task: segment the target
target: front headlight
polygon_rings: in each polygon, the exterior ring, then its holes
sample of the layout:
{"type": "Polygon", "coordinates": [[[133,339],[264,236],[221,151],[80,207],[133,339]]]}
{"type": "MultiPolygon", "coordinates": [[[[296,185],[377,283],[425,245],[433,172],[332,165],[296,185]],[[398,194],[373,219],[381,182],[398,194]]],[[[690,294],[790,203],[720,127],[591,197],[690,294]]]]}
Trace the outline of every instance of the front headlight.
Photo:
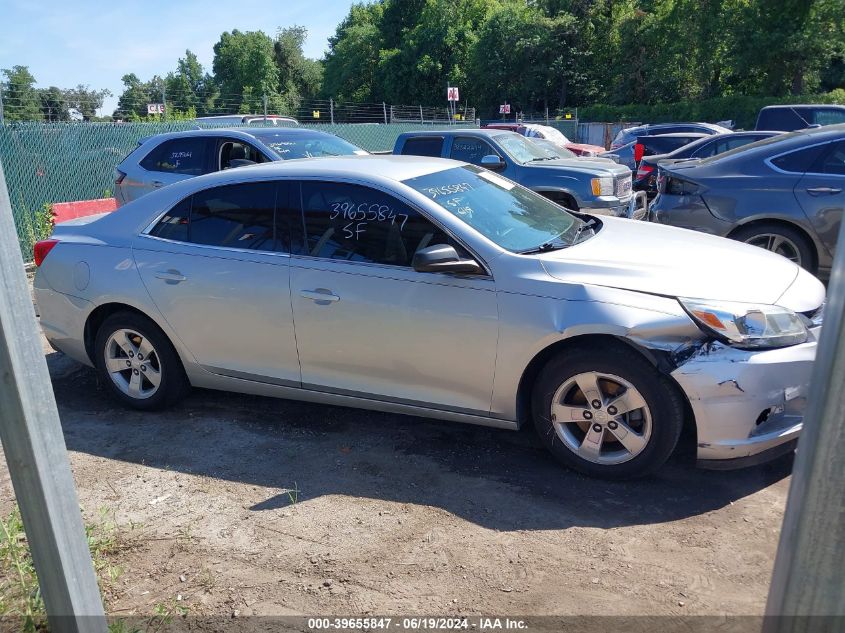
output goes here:
{"type": "Polygon", "coordinates": [[[612,177],[601,177],[599,178],[593,178],[591,182],[593,195],[598,196],[610,196],[614,194],[614,182],[612,177]]]}
{"type": "Polygon", "coordinates": [[[774,305],[725,302],[708,302],[695,299],[678,298],[680,303],[698,325],[705,331],[716,335],[730,344],[742,348],[768,348],[788,346],[805,342],[808,337],[808,331],[804,322],[805,318],[786,308],[774,305]]]}

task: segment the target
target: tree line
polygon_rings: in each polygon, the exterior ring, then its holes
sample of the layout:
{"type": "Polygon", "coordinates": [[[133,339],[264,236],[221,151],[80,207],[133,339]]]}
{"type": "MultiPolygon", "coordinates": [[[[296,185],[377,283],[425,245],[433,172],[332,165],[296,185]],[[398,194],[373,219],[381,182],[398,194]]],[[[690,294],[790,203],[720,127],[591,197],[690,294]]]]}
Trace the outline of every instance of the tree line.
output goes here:
{"type": "MultiPolygon", "coordinates": [[[[692,103],[743,97],[784,97],[845,88],[845,0],[376,0],[355,3],[329,40],[327,54],[319,61],[302,54],[307,31],[301,25],[278,29],[273,37],[261,31],[223,33],[215,45],[212,69],[205,69],[189,49],[170,73],[145,80],[126,73],[114,118],[144,118],[147,103],[166,102],[169,113],[190,116],[227,112],[262,112],[266,101],[269,113],[294,113],[303,100],[324,98],[350,102],[443,105],[447,83],[461,88],[461,95],[485,117],[495,115],[499,104],[508,102],[516,112],[556,111],[592,105],[594,111],[633,104],[644,106],[679,102],[692,103]]],[[[110,93],[81,86],[71,90],[35,89],[28,69],[18,66],[3,71],[6,119],[61,119],[71,107],[90,119],[93,107],[110,93]]]]}

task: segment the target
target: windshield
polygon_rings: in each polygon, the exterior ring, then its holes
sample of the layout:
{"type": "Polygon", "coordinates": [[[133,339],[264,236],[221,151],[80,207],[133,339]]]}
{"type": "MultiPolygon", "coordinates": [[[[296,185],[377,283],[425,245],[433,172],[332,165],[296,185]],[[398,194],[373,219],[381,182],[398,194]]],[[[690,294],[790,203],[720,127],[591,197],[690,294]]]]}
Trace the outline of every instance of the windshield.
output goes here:
{"type": "Polygon", "coordinates": [[[278,132],[256,135],[263,143],[274,151],[283,160],[293,159],[332,156],[363,155],[367,152],[338,137],[323,134],[305,135],[300,134],[292,135],[279,130],[278,132]]]}
{"type": "Polygon", "coordinates": [[[501,247],[514,252],[530,251],[550,242],[559,242],[563,246],[571,245],[577,236],[579,228],[584,222],[549,200],[494,173],[471,165],[466,165],[403,181],[408,186],[428,197],[444,209],[501,247]]]}
{"type": "Polygon", "coordinates": [[[528,140],[532,143],[553,154],[558,158],[577,158],[577,155],[564,147],[557,145],[553,142],[548,140],[533,137],[528,140]]]}
{"type": "Polygon", "coordinates": [[[541,147],[522,136],[515,133],[503,134],[493,137],[500,146],[510,157],[514,161],[522,164],[538,160],[551,160],[557,158],[555,154],[541,147]]]}

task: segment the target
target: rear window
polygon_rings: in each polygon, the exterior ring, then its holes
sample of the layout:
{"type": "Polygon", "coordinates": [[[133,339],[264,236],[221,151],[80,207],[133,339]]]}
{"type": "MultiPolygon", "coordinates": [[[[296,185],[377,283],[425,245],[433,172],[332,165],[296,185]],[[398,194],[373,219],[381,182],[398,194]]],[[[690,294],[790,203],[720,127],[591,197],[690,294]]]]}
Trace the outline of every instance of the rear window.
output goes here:
{"type": "Polygon", "coordinates": [[[426,136],[422,137],[407,138],[401,152],[404,155],[426,156],[433,157],[440,157],[442,153],[443,141],[443,137],[431,137],[426,136]]]}
{"type": "Polygon", "coordinates": [[[795,108],[773,108],[771,109],[763,109],[760,113],[756,127],[759,130],[771,130],[790,131],[804,129],[810,125],[810,121],[806,120],[795,108]]]}
{"type": "Polygon", "coordinates": [[[184,174],[189,175],[200,175],[204,173],[207,160],[207,153],[208,139],[204,137],[185,137],[165,141],[154,148],[140,163],[141,167],[149,171],[184,174]]]}

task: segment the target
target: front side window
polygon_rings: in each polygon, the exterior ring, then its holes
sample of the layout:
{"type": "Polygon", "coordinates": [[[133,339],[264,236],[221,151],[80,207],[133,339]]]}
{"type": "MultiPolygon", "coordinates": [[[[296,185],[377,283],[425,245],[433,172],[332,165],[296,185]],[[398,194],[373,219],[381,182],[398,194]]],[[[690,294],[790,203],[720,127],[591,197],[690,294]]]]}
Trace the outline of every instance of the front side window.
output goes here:
{"type": "Polygon", "coordinates": [[[243,163],[233,162],[246,160],[256,163],[265,162],[265,157],[255,148],[250,144],[240,141],[225,141],[221,144],[219,152],[219,169],[224,170],[243,165],[243,163]]]}
{"type": "Polygon", "coordinates": [[[410,206],[383,192],[363,186],[343,183],[304,181],[301,186],[301,193],[306,245],[303,252],[310,256],[337,260],[401,266],[410,266],[417,250],[438,244],[451,243],[446,234],[410,206]]]}
{"type": "Polygon", "coordinates": [[[287,225],[276,217],[277,187],[280,193],[286,192],[285,186],[272,182],[257,182],[216,187],[199,192],[182,201],[164,215],[150,232],[151,236],[203,245],[263,251],[287,251],[287,225]]]}
{"type": "Polygon", "coordinates": [[[501,247],[514,252],[529,251],[549,242],[558,242],[568,245],[572,244],[577,236],[577,229],[585,223],[549,200],[492,172],[472,166],[465,166],[445,170],[403,181],[408,186],[428,197],[441,207],[501,247]]]}
{"type": "Polygon", "coordinates": [[[821,109],[813,112],[813,123],[819,125],[830,125],[842,123],[845,123],[845,110],[835,109],[821,109]]]}
{"type": "Polygon", "coordinates": [[[480,166],[484,156],[497,154],[489,144],[482,139],[470,137],[455,137],[452,143],[450,154],[450,158],[480,166]]]}
{"type": "Polygon", "coordinates": [[[163,142],[151,151],[140,163],[141,167],[149,171],[184,174],[196,176],[204,173],[207,160],[207,153],[208,139],[204,137],[183,137],[163,142]]]}

